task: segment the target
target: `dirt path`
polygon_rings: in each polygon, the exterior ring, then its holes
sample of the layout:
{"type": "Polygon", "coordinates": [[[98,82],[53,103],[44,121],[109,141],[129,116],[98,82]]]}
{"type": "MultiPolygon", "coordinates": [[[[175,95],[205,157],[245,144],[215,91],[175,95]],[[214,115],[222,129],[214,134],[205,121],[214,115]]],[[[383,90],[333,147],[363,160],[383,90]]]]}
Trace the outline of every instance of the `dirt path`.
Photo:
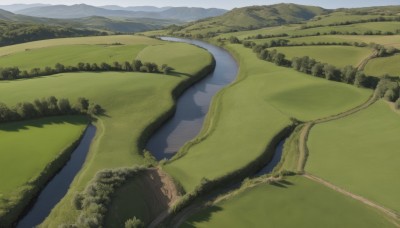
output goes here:
{"type": "Polygon", "coordinates": [[[307,143],[310,131],[314,125],[328,122],[340,119],[356,113],[367,108],[373,104],[377,101],[375,94],[370,97],[370,99],[361,105],[352,109],[337,115],[334,115],[329,117],[323,118],[306,123],[302,129],[300,133],[299,142],[299,155],[300,153],[298,164],[298,170],[300,171],[304,171],[304,170],[308,156],[308,150],[307,143]]]}
{"type": "Polygon", "coordinates": [[[375,51],[361,62],[359,64],[357,67],[358,70],[363,71],[365,67],[371,59],[376,58],[378,54],[378,51],[375,50],[375,51]]]}
{"type": "Polygon", "coordinates": [[[322,179],[311,174],[306,173],[302,175],[309,179],[324,185],[335,191],[352,198],[367,205],[376,209],[380,211],[392,219],[391,221],[398,227],[400,227],[399,221],[400,217],[400,215],[393,211],[363,197],[352,193],[341,188],[329,182],[322,179]]]}

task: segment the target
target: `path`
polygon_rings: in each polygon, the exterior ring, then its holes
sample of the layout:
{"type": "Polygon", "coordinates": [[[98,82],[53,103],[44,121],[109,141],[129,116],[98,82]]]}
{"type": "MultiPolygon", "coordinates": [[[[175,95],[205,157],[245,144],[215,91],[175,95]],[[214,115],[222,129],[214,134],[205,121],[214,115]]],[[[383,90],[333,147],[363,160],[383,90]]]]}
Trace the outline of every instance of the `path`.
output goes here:
{"type": "Polygon", "coordinates": [[[359,71],[363,71],[368,62],[372,59],[377,57],[378,53],[379,52],[375,50],[375,51],[361,62],[359,64],[357,67],[357,68],[359,71]]]}
{"type": "Polygon", "coordinates": [[[350,197],[360,202],[376,209],[380,211],[389,217],[393,219],[394,220],[390,220],[395,224],[396,227],[400,227],[399,221],[400,217],[399,218],[400,215],[393,211],[363,197],[352,193],[341,188],[329,182],[322,179],[311,174],[305,173],[303,176],[313,181],[317,182],[326,186],[333,190],[342,194],[350,197]]]}

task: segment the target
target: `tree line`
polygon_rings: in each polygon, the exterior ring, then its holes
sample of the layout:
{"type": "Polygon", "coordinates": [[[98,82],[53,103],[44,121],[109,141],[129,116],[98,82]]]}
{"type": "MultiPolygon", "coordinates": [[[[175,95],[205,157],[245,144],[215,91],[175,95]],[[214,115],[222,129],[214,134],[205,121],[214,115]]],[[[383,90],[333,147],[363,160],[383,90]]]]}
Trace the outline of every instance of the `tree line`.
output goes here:
{"type": "Polygon", "coordinates": [[[54,96],[44,98],[40,99],[36,99],[32,102],[21,102],[17,104],[13,107],[10,107],[3,103],[0,103],[0,122],[7,122],[14,121],[27,120],[37,118],[53,116],[62,115],[84,114],[97,115],[102,114],[104,111],[100,105],[92,103],[86,98],[81,97],[77,99],[75,103],[71,103],[70,100],[64,98],[58,99],[54,96]]]}
{"type": "Polygon", "coordinates": [[[147,62],[142,63],[142,60],[135,60],[131,63],[127,61],[123,62],[114,62],[113,64],[109,64],[104,62],[99,65],[96,63],[85,63],[81,62],[74,66],[66,66],[58,62],[54,67],[37,68],[33,68],[29,71],[25,70],[21,71],[18,67],[12,67],[0,68],[0,80],[11,80],[25,78],[29,78],[43,76],[47,76],[59,73],[79,72],[81,71],[96,72],[117,71],[134,72],[153,73],[157,73],[170,74],[174,69],[165,64],[160,67],[155,63],[147,62]]]}
{"type": "Polygon", "coordinates": [[[375,88],[378,81],[374,77],[370,77],[366,76],[363,72],[352,66],[347,66],[341,69],[329,64],[319,62],[307,56],[301,57],[296,57],[291,60],[287,60],[284,54],[276,51],[278,50],[270,50],[266,49],[263,45],[257,45],[252,47],[253,50],[257,55],[259,59],[274,63],[279,66],[283,66],[292,68],[298,71],[314,76],[323,78],[334,81],[347,83],[348,84],[353,84],[358,87],[375,88]]]}
{"type": "Polygon", "coordinates": [[[388,75],[384,75],[379,82],[376,88],[375,92],[378,97],[383,98],[388,101],[390,102],[394,102],[395,103],[395,107],[396,109],[400,109],[400,79],[396,77],[391,77],[388,75]]]}
{"type": "Polygon", "coordinates": [[[382,17],[382,16],[380,17],[367,19],[363,19],[354,21],[348,21],[331,23],[326,25],[305,25],[301,26],[301,29],[306,29],[322,27],[339,26],[347,25],[364,23],[373,22],[399,22],[400,20],[400,16],[394,17],[382,17]]]}

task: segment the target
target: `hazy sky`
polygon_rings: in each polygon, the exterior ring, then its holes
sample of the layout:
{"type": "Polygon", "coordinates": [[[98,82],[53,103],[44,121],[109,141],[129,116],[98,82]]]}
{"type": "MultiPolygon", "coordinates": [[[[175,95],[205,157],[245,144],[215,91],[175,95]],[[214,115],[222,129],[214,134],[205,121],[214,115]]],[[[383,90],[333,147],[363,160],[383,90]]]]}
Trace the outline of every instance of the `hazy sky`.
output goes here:
{"type": "Polygon", "coordinates": [[[67,5],[83,3],[97,6],[104,5],[138,6],[148,5],[159,6],[181,6],[202,7],[211,8],[213,7],[230,9],[235,7],[239,7],[253,5],[268,5],[283,2],[288,2],[309,5],[316,5],[328,8],[353,7],[375,6],[380,5],[400,5],[400,0],[317,0],[293,0],[289,1],[281,0],[112,0],[114,1],[106,0],[60,0],[56,1],[52,0],[0,0],[0,5],[3,5],[19,3],[35,3],[60,4],[67,4],[67,5]]]}

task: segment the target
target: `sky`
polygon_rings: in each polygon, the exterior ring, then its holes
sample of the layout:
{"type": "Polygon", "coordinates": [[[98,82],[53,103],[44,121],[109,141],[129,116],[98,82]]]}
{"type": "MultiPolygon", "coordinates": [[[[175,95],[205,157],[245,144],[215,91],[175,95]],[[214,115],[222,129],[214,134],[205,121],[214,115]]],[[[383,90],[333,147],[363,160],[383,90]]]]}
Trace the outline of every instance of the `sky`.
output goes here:
{"type": "Polygon", "coordinates": [[[56,4],[63,4],[67,5],[84,3],[86,4],[98,6],[107,5],[134,6],[140,6],[149,5],[161,7],[164,6],[186,6],[193,7],[216,8],[220,8],[231,9],[236,7],[240,7],[254,5],[269,5],[283,2],[310,5],[315,5],[330,9],[345,7],[345,8],[358,7],[389,5],[400,5],[400,0],[317,0],[291,0],[287,1],[283,0],[111,0],[56,0],[58,1],[50,0],[0,0],[0,4],[3,5],[20,3],[25,4],[35,3],[56,4]]]}

